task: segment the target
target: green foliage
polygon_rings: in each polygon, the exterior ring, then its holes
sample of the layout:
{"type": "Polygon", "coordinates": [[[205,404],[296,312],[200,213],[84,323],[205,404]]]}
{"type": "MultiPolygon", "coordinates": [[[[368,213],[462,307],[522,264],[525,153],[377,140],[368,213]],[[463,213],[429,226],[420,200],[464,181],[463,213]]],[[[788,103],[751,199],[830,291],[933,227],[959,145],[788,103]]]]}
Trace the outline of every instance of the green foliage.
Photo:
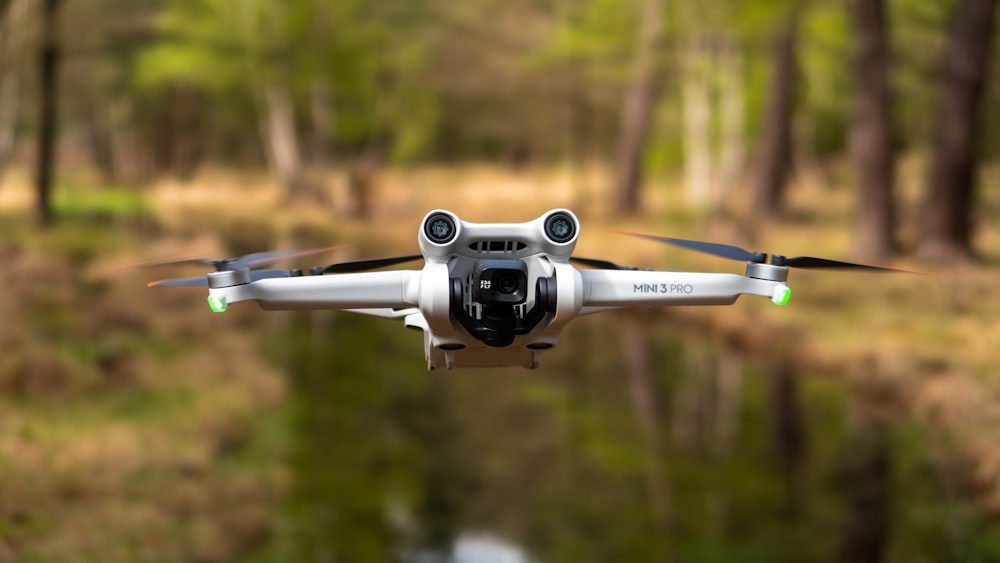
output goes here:
{"type": "Polygon", "coordinates": [[[137,217],[150,213],[151,205],[147,195],[134,189],[121,187],[115,188],[89,189],[76,185],[65,185],[60,185],[56,193],[54,202],[57,215],[84,220],[88,217],[107,219],[137,217]]]}
{"type": "Polygon", "coordinates": [[[892,0],[888,2],[892,60],[891,85],[894,90],[894,124],[898,129],[900,142],[906,146],[924,147],[931,137],[940,72],[951,12],[956,2],[952,0],[936,2],[923,2],[911,0],[892,0]]]}
{"type": "Polygon", "coordinates": [[[542,61],[554,61],[562,59],[572,59],[586,65],[587,69],[600,73],[602,66],[606,77],[616,76],[619,80],[623,79],[635,41],[634,36],[637,23],[639,1],[592,0],[588,2],[570,3],[565,6],[545,46],[536,56],[542,61]]]}
{"type": "MultiPolygon", "coordinates": [[[[291,97],[298,133],[304,143],[317,129],[330,131],[330,150],[349,159],[367,151],[394,162],[519,157],[553,160],[575,155],[610,160],[616,153],[623,92],[631,74],[641,0],[510,0],[499,10],[493,2],[321,0],[83,0],[66,4],[66,18],[81,25],[64,26],[69,57],[65,69],[68,88],[76,94],[67,102],[66,130],[81,126],[96,138],[105,135],[135,149],[138,161],[170,152],[170,145],[192,142],[161,130],[172,122],[185,131],[198,123],[198,155],[209,161],[260,164],[266,85],[280,83],[291,97]],[[191,93],[197,101],[186,121],[176,121],[176,91],[191,93]],[[315,103],[326,104],[326,114],[312,112],[315,103]]],[[[694,3],[667,3],[662,23],[667,34],[656,55],[660,95],[645,162],[656,174],[680,171],[684,159],[683,110],[679,93],[690,44],[702,44],[709,53],[708,71],[725,73],[712,58],[721,45],[734,45],[741,57],[744,134],[750,155],[758,142],[773,63],[773,41],[793,10],[799,11],[799,91],[796,120],[798,147],[823,159],[845,154],[852,96],[849,49],[851,28],[843,2],[832,0],[704,0],[694,3]]],[[[930,137],[942,50],[954,1],[890,0],[889,5],[894,119],[901,148],[922,149],[930,137]]],[[[718,145],[720,91],[713,85],[713,135],[718,145]]],[[[984,133],[987,155],[1000,148],[995,127],[984,133]]],[[[987,88],[991,99],[1000,98],[1000,88],[987,88]]],[[[2,63],[22,67],[29,57],[2,63]]],[[[986,102],[986,112],[996,112],[997,104],[986,102]]]]}
{"type": "Polygon", "coordinates": [[[799,51],[800,77],[803,87],[802,108],[811,129],[809,138],[804,139],[821,158],[845,153],[847,147],[847,132],[852,108],[849,104],[852,90],[850,65],[851,55],[849,41],[850,34],[848,13],[840,3],[830,3],[817,6],[807,12],[801,24],[801,41],[799,51]]]}
{"type": "MultiPolygon", "coordinates": [[[[136,86],[150,91],[180,84],[196,88],[210,95],[210,105],[226,109],[233,97],[256,98],[259,112],[263,87],[271,81],[281,81],[292,91],[300,108],[307,108],[311,89],[321,84],[331,89],[333,103],[331,123],[338,145],[357,147],[380,135],[401,130],[398,156],[410,159],[427,145],[436,121],[433,100],[424,89],[413,89],[414,71],[423,64],[423,49],[406,30],[395,26],[407,22],[419,11],[402,2],[371,4],[355,0],[345,0],[332,3],[310,0],[287,3],[273,0],[250,0],[236,3],[217,0],[168,0],[157,23],[162,38],[140,51],[135,58],[133,79],[136,86]],[[416,113],[404,104],[414,92],[418,101],[416,113]],[[385,95],[386,78],[392,81],[397,92],[385,95]]],[[[237,125],[245,133],[248,124],[264,118],[260,114],[237,125]]]]}

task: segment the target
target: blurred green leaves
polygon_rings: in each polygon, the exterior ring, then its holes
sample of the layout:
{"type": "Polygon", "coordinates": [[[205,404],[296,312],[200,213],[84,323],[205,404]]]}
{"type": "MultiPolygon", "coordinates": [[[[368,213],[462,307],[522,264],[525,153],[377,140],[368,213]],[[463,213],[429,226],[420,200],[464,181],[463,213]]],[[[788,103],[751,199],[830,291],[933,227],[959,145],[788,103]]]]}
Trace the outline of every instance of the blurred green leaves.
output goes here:
{"type": "MultiPolygon", "coordinates": [[[[124,24],[99,21],[109,39],[99,43],[96,31],[86,36],[102,50],[100,60],[110,57],[123,61],[125,88],[115,86],[117,97],[140,96],[142,104],[121,104],[129,111],[116,111],[116,127],[149,126],[160,118],[143,118],[143,113],[170,105],[170,90],[184,87],[202,97],[198,116],[211,147],[225,147],[209,159],[247,153],[245,145],[260,145],[261,90],[277,82],[288,91],[303,142],[316,130],[329,130],[330,152],[350,159],[372,149],[392,162],[492,158],[521,153],[548,160],[573,154],[607,158],[614,154],[623,89],[629,78],[639,14],[637,0],[511,0],[501,8],[486,0],[451,3],[443,1],[281,0],[163,0],[129,8],[129,18],[153,22],[143,41],[123,42],[108,34],[124,24]],[[329,110],[315,114],[316,92],[324,93],[329,110]]],[[[710,52],[722,45],[738,50],[743,69],[735,81],[745,101],[743,136],[749,145],[758,138],[776,31],[794,7],[801,11],[799,146],[821,157],[843,152],[850,86],[847,49],[849,28],[842,4],[828,0],[757,2],[746,0],[708,0],[672,4],[664,15],[666,38],[657,55],[660,95],[646,163],[658,171],[678,171],[684,160],[681,86],[692,41],[710,52]]],[[[892,82],[903,92],[898,109],[907,139],[919,140],[926,131],[938,48],[948,9],[905,0],[891,4],[894,50],[899,56],[892,82]]],[[[121,10],[120,0],[90,0],[91,9],[121,10]]],[[[74,17],[85,16],[86,6],[74,6],[74,17]]],[[[718,84],[709,92],[714,101],[721,95],[718,84]]],[[[712,115],[712,128],[720,129],[719,115],[712,115]]],[[[101,68],[93,59],[86,65],[94,70],[101,68]]]]}
{"type": "Polygon", "coordinates": [[[403,162],[416,157],[431,141],[438,112],[432,90],[417,87],[426,58],[419,33],[409,27],[420,21],[420,8],[401,1],[383,2],[376,5],[358,0],[279,2],[272,0],[167,0],[156,22],[158,39],[139,51],[134,60],[133,84],[142,90],[153,91],[180,85],[196,88],[209,96],[208,106],[225,110],[233,98],[260,99],[263,87],[276,80],[291,92],[297,107],[306,109],[312,89],[321,87],[329,91],[333,106],[327,127],[333,131],[334,140],[342,146],[359,147],[381,137],[392,138],[392,155],[403,162]]]}

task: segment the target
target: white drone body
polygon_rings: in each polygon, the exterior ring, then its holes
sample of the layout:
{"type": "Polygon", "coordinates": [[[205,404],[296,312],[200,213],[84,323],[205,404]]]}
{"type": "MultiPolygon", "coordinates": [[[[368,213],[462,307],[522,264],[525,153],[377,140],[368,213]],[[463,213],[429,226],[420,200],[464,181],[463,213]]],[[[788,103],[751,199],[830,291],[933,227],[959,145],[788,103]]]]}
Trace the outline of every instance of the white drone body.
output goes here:
{"type": "MultiPolygon", "coordinates": [[[[402,320],[407,327],[423,331],[428,368],[507,366],[538,367],[542,353],[558,345],[561,330],[576,317],[609,310],[640,306],[731,305],[743,294],[759,295],[783,305],[791,294],[786,282],[789,267],[778,261],[766,265],[763,258],[748,261],[746,275],[634,270],[603,261],[572,258],[600,269],[578,269],[570,262],[580,230],[576,216],[566,209],[555,209],[530,222],[514,224],[481,224],[465,222],[449,211],[435,210],[426,215],[417,234],[421,255],[401,258],[424,258],[423,269],[304,275],[299,271],[270,270],[279,273],[256,277],[247,267],[208,273],[209,303],[216,312],[240,301],[255,301],[265,310],[330,309],[402,320]]],[[[662,239],[673,244],[681,239],[662,239]]]]}

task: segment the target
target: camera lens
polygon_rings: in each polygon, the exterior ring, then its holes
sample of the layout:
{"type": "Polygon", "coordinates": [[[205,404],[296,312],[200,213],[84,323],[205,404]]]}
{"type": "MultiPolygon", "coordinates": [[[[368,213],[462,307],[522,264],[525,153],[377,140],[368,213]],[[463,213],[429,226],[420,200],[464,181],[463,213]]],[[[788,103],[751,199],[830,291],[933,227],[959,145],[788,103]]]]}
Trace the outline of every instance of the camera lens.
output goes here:
{"type": "Polygon", "coordinates": [[[527,266],[522,260],[508,259],[480,259],[475,263],[471,286],[474,293],[474,301],[486,305],[517,305],[525,302],[528,294],[528,271],[527,266]]]}
{"type": "Polygon", "coordinates": [[[557,213],[552,215],[546,220],[545,227],[546,235],[553,241],[559,243],[567,242],[572,239],[575,234],[575,223],[571,217],[563,213],[557,213]]]}
{"type": "Polygon", "coordinates": [[[443,244],[449,242],[454,238],[456,231],[456,227],[452,218],[447,215],[438,213],[429,217],[425,223],[425,234],[433,243],[443,244]]]}
{"type": "Polygon", "coordinates": [[[500,292],[506,294],[513,294],[518,288],[518,280],[514,276],[508,275],[502,275],[497,281],[497,285],[500,292]]]}

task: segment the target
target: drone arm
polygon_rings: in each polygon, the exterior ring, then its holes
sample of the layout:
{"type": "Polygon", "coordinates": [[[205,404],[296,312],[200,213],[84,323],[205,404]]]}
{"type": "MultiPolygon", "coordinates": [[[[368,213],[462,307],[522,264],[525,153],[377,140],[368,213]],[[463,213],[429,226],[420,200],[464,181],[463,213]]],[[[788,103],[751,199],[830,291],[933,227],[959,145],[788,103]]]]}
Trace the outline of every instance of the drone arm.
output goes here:
{"type": "Polygon", "coordinates": [[[415,307],[417,303],[417,288],[420,271],[387,271],[363,273],[264,279],[252,283],[211,289],[209,299],[226,305],[247,300],[257,301],[261,308],[267,310],[325,309],[345,310],[356,309],[390,309],[415,307]]]}
{"type": "Polygon", "coordinates": [[[584,311],[634,306],[677,305],[728,305],[734,303],[741,294],[761,295],[775,300],[789,290],[783,282],[751,278],[734,274],[644,271],[581,270],[584,311]]]}
{"type": "Polygon", "coordinates": [[[368,316],[386,319],[402,319],[419,311],[419,309],[411,307],[405,308],[378,308],[356,309],[343,309],[344,312],[353,313],[368,316]]]}

